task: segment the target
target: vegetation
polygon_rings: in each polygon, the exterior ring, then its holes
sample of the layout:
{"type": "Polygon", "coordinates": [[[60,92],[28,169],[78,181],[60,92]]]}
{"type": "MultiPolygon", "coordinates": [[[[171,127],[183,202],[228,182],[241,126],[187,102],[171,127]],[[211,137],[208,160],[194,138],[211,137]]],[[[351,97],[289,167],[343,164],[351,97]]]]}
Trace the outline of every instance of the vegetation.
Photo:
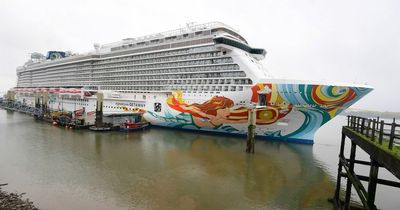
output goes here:
{"type": "Polygon", "coordinates": [[[382,144],[379,144],[379,141],[377,137],[374,142],[373,140],[372,142],[371,137],[368,137],[350,129],[348,130],[352,131],[355,134],[360,137],[364,140],[374,145],[380,149],[384,151],[395,158],[400,160],[400,146],[394,144],[392,150],[389,149],[389,139],[385,138],[382,139],[382,144]]]}

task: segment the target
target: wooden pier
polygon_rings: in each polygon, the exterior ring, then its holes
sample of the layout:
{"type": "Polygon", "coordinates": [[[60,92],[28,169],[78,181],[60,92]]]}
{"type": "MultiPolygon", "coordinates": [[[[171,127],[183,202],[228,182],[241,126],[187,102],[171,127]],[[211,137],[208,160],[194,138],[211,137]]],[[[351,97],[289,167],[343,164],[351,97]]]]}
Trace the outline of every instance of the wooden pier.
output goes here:
{"type": "Polygon", "coordinates": [[[375,199],[377,184],[385,185],[400,188],[400,128],[400,124],[396,124],[395,119],[390,123],[384,122],[383,120],[379,121],[379,118],[375,119],[371,119],[353,116],[348,116],[347,125],[342,128],[342,134],[337,179],[337,184],[335,194],[333,200],[336,209],[355,209],[350,206],[351,200],[351,189],[355,190],[362,204],[362,209],[378,209],[375,205],[375,199]],[[386,180],[378,178],[379,168],[384,167],[395,176],[398,180],[386,180]],[[370,168],[369,176],[356,174],[354,170],[355,164],[368,165],[370,168]],[[356,159],[356,151],[357,147],[366,152],[370,157],[370,161],[360,160],[356,159]],[[350,157],[346,158],[344,155],[345,143],[346,139],[351,140],[350,157]],[[341,177],[347,178],[346,187],[344,193],[344,199],[341,199],[341,177]],[[365,189],[361,182],[362,181],[368,182],[368,189],[365,189]]]}

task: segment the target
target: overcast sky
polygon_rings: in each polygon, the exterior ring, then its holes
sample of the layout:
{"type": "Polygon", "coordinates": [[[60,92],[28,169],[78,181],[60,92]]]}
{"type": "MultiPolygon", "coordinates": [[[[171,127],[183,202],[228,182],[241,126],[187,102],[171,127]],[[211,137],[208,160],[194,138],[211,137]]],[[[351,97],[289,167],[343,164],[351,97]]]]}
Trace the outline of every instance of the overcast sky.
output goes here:
{"type": "Polygon", "coordinates": [[[30,1],[0,0],[0,68],[1,72],[0,91],[4,91],[16,85],[15,68],[23,64],[29,57],[31,52],[45,53],[49,50],[71,51],[81,53],[93,50],[93,43],[103,44],[120,40],[129,37],[134,37],[178,28],[189,22],[203,23],[213,21],[221,21],[237,29],[252,46],[266,49],[268,53],[262,64],[277,78],[283,78],[330,82],[368,84],[373,86],[375,90],[352,107],[384,111],[400,111],[400,89],[397,83],[400,79],[400,1],[370,0],[351,1],[347,0],[324,1],[320,0],[297,0],[287,1],[281,0],[243,1],[226,0],[194,1],[143,1],[113,0],[108,1],[92,0],[69,1],[40,0],[30,1]]]}

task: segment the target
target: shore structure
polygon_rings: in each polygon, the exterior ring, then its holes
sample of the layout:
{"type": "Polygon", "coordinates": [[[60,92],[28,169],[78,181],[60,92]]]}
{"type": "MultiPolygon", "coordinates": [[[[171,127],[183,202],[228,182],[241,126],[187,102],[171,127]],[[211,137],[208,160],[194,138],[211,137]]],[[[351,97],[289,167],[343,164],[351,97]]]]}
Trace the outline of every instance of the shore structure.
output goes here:
{"type": "Polygon", "coordinates": [[[71,112],[74,118],[79,117],[88,125],[100,124],[94,120],[99,119],[97,103],[98,94],[102,94],[102,103],[101,108],[104,114],[129,113],[143,113],[143,118],[153,125],[199,131],[226,133],[247,136],[249,112],[253,106],[263,107],[256,110],[254,136],[270,139],[313,144],[315,132],[324,124],[367,94],[372,88],[365,85],[337,84],[279,79],[273,78],[260,62],[267,55],[264,49],[251,47],[245,38],[236,30],[220,22],[213,22],[203,24],[189,24],[183,28],[135,38],[127,38],[117,42],[103,45],[95,44],[95,51],[84,54],[74,54],[70,52],[49,51],[46,57],[36,53],[32,54],[31,59],[22,66],[17,68],[18,83],[16,87],[9,91],[9,95],[17,105],[36,109],[39,100],[47,111],[71,112]]]}
{"type": "Polygon", "coordinates": [[[336,209],[354,209],[351,205],[351,193],[352,187],[356,192],[362,204],[361,209],[372,210],[378,209],[375,204],[376,190],[378,184],[400,188],[400,124],[396,123],[395,119],[390,123],[384,122],[383,120],[359,117],[355,116],[348,116],[348,124],[342,128],[342,137],[340,149],[336,191],[333,200],[336,209]],[[379,168],[385,168],[394,175],[397,179],[396,181],[382,179],[378,178],[379,168]],[[355,164],[370,166],[369,176],[359,175],[354,170],[355,164]],[[369,155],[370,161],[359,160],[355,157],[357,148],[361,149],[369,155]],[[351,146],[350,157],[346,158],[344,155],[345,143],[346,139],[351,139],[351,146]],[[341,196],[341,177],[347,178],[344,200],[341,196]],[[362,181],[368,182],[368,189],[365,189],[361,182],[362,181]]]}

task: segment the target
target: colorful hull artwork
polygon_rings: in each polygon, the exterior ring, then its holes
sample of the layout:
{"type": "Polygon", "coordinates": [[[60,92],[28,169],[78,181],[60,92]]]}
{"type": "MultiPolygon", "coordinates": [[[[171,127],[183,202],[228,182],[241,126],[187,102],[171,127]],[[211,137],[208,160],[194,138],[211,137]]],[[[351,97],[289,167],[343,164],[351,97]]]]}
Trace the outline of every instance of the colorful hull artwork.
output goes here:
{"type": "MultiPolygon", "coordinates": [[[[249,101],[255,104],[259,103],[260,94],[265,95],[266,105],[261,108],[257,108],[256,131],[258,137],[263,137],[267,139],[307,143],[313,143],[314,133],[323,125],[344,110],[353,104],[373,89],[371,88],[304,84],[280,84],[260,83],[255,85],[248,91],[237,93],[240,94],[245,94],[249,101]]],[[[202,103],[186,103],[181,91],[176,91],[168,97],[164,111],[159,113],[148,111],[145,114],[145,118],[153,124],[175,128],[228,133],[230,134],[247,135],[248,111],[250,107],[235,105],[234,97],[230,98],[223,96],[214,96],[202,103]]]]}

